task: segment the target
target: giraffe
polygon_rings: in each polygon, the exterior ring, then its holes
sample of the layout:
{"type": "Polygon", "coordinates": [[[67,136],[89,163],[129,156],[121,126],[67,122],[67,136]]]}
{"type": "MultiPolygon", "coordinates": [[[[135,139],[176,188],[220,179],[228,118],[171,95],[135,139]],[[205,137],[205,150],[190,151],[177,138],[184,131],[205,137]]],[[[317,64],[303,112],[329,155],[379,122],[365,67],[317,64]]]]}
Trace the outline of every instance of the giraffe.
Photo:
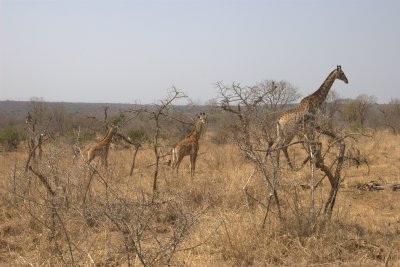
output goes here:
{"type": "Polygon", "coordinates": [[[109,147],[114,134],[116,133],[118,127],[117,126],[113,124],[109,129],[107,133],[102,140],[99,141],[95,144],[88,147],[83,151],[88,153],[87,154],[87,163],[90,163],[96,156],[100,156],[102,159],[102,165],[103,165],[107,166],[107,162],[109,147]]]}
{"type": "Polygon", "coordinates": [[[294,169],[289,157],[287,149],[287,146],[292,140],[302,125],[314,118],[316,113],[326,98],[335,80],[338,79],[347,84],[348,80],[340,65],[338,65],[327,77],[318,90],[302,99],[297,106],[280,114],[277,124],[277,143],[276,148],[279,149],[277,158],[279,163],[279,158],[280,148],[282,149],[290,167],[294,169]]]}
{"type": "Polygon", "coordinates": [[[199,148],[199,139],[202,131],[203,125],[206,121],[207,118],[204,112],[197,116],[197,120],[190,134],[189,134],[182,140],[177,142],[172,150],[172,154],[171,163],[172,168],[176,168],[177,174],[181,162],[184,157],[190,155],[191,177],[194,177],[195,167],[196,161],[199,148]]]}

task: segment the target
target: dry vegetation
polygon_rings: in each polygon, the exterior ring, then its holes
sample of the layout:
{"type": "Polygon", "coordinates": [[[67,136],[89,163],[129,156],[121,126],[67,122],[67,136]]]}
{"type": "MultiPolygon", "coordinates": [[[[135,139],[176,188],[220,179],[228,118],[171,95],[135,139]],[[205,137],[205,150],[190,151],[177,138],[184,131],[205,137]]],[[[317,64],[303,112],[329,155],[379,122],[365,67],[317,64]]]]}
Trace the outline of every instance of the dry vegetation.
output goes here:
{"type": "Polygon", "coordinates": [[[167,165],[170,150],[173,144],[191,131],[191,118],[200,111],[194,106],[173,106],[173,101],[187,97],[174,88],[159,105],[122,107],[117,111],[103,106],[95,113],[69,113],[61,106],[48,105],[42,101],[29,102],[27,120],[14,116],[10,108],[2,125],[11,125],[0,136],[2,141],[12,138],[13,143],[1,142],[0,151],[0,264],[8,265],[51,266],[69,265],[86,266],[315,266],[400,266],[400,195],[398,186],[400,182],[398,120],[398,101],[382,107],[384,119],[367,117],[368,112],[357,114],[349,107],[356,102],[370,108],[373,104],[360,97],[359,102],[331,100],[313,122],[313,135],[300,133],[288,149],[296,170],[291,169],[283,157],[277,166],[274,130],[277,115],[299,96],[295,88],[285,82],[266,81],[254,87],[228,86],[217,83],[221,98],[218,104],[206,107],[207,121],[201,138],[195,176],[191,179],[188,156],[184,159],[178,174],[167,165]],[[109,150],[108,165],[102,166],[100,157],[87,164],[80,151],[102,137],[112,123],[119,125],[109,150]],[[386,130],[370,125],[383,120],[386,130]],[[308,155],[312,160],[301,165],[308,155]]]}
{"type": "MultiPolygon", "coordinates": [[[[139,151],[134,175],[129,177],[130,161],[134,150],[127,149],[110,151],[108,168],[101,167],[96,159],[92,169],[80,159],[72,163],[73,156],[71,146],[62,142],[50,142],[44,145],[44,157],[37,168],[55,193],[49,193],[41,179],[31,171],[24,173],[27,152],[23,149],[13,152],[0,152],[1,177],[0,260],[3,264],[34,265],[62,265],[66,264],[83,265],[175,265],[198,266],[267,265],[311,266],[323,264],[353,266],[372,266],[383,265],[386,259],[390,266],[400,266],[400,206],[400,193],[395,191],[367,191],[360,189],[359,185],[374,179],[383,183],[400,182],[400,168],[398,164],[400,158],[399,137],[386,132],[378,132],[372,137],[363,137],[357,141],[361,152],[368,160],[369,168],[365,165],[359,167],[349,166],[344,170],[343,179],[331,220],[312,220],[309,209],[310,193],[304,185],[308,184],[309,168],[294,172],[283,166],[279,187],[284,219],[279,221],[274,205],[263,229],[261,225],[266,211],[257,201],[247,198],[242,189],[255,168],[233,144],[214,144],[212,131],[206,131],[201,143],[197,172],[193,180],[190,179],[188,158],[184,160],[178,177],[165,165],[160,165],[158,192],[155,197],[152,191],[154,155],[151,149],[145,146],[139,151]]],[[[248,186],[248,191],[258,199],[267,198],[265,182],[255,173],[248,186]]],[[[328,183],[324,180],[316,192],[316,208],[321,209],[329,191],[328,183]]],[[[301,147],[292,147],[291,152],[301,157],[301,147]]]]}

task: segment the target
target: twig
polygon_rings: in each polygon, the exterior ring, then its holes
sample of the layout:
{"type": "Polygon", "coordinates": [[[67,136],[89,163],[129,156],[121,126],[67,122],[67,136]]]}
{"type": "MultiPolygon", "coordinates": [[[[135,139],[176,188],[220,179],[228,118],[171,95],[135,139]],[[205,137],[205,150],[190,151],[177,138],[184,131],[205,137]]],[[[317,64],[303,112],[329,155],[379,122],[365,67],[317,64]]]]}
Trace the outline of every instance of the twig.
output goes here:
{"type": "Polygon", "coordinates": [[[296,144],[304,143],[304,141],[295,141],[297,142],[290,143],[290,144],[277,147],[276,147],[273,149],[267,149],[269,150],[261,149],[254,149],[254,151],[261,152],[274,152],[279,150],[285,148],[292,146],[296,144]]]}
{"type": "Polygon", "coordinates": [[[394,247],[392,243],[391,246],[391,247],[386,257],[385,256],[384,266],[387,267],[390,265],[388,264],[391,257],[391,254],[393,250],[393,246],[394,247]]]}
{"type": "MultiPolygon", "coordinates": [[[[214,230],[214,231],[207,236],[204,240],[197,244],[190,247],[188,247],[176,250],[178,252],[183,251],[192,250],[201,246],[207,243],[214,235],[220,227],[224,222],[223,220],[214,230]]],[[[228,238],[230,245],[231,243],[229,236],[228,234],[228,238]]]]}
{"type": "Polygon", "coordinates": [[[54,211],[64,232],[65,236],[67,240],[69,250],[72,263],[72,266],[76,264],[74,264],[74,260],[71,244],[72,243],[69,235],[66,229],[65,225],[60,216],[55,206],[54,207],[54,211]]]}
{"type": "Polygon", "coordinates": [[[39,179],[45,187],[49,193],[53,196],[55,195],[55,192],[51,187],[46,177],[39,173],[33,170],[34,169],[30,166],[29,165],[29,170],[39,178],[39,179]]]}
{"type": "MultiPolygon", "coordinates": [[[[250,206],[248,198],[247,186],[250,181],[250,180],[256,172],[256,170],[255,168],[251,174],[250,174],[248,179],[246,183],[243,187],[242,189],[244,192],[246,196],[246,204],[249,214],[251,215],[250,212],[250,206]]],[[[254,224],[253,218],[254,217],[250,216],[250,218],[253,224],[254,224]]]]}
{"type": "Polygon", "coordinates": [[[25,172],[27,172],[29,167],[30,167],[29,164],[32,157],[35,153],[35,150],[50,138],[51,137],[47,137],[47,138],[43,140],[39,143],[34,146],[31,150],[28,156],[28,158],[25,165],[25,172]]]}
{"type": "Polygon", "coordinates": [[[266,221],[269,213],[271,201],[273,196],[272,192],[271,194],[270,192],[269,197],[267,207],[265,215],[263,220],[262,227],[260,228],[264,228],[265,226],[266,221]]]}

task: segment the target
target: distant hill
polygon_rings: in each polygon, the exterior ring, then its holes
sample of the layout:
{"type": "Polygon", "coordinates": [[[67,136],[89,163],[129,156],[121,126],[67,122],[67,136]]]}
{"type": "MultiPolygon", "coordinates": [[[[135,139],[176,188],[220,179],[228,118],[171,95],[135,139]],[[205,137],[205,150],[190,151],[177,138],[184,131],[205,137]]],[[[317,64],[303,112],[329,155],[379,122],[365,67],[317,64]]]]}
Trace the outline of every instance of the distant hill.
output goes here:
{"type": "MultiPolygon", "coordinates": [[[[99,116],[104,114],[104,107],[108,107],[108,114],[112,115],[113,114],[118,112],[121,110],[126,110],[133,107],[133,104],[104,103],[83,103],[61,102],[45,102],[47,108],[51,111],[55,109],[61,110],[67,114],[70,114],[86,116],[99,116]]],[[[23,123],[28,112],[32,107],[32,101],[0,101],[0,128],[9,125],[17,125],[23,123]]]]}
{"type": "MultiPolygon", "coordinates": [[[[51,113],[55,113],[55,111],[59,111],[68,116],[71,115],[74,117],[92,117],[103,118],[104,114],[104,108],[108,106],[107,114],[110,116],[114,115],[121,111],[126,111],[133,108],[146,107],[150,107],[153,105],[143,105],[120,103],[88,103],[80,102],[82,103],[68,102],[48,102],[37,102],[38,103],[45,103],[46,108],[51,113]]],[[[11,125],[17,125],[21,126],[24,124],[28,111],[32,110],[33,104],[36,102],[28,101],[13,101],[7,100],[5,101],[0,101],[0,128],[11,125]]],[[[187,105],[178,105],[173,107],[181,111],[185,110],[184,113],[189,116],[192,116],[197,113],[202,112],[207,112],[209,107],[205,106],[187,105]]]]}

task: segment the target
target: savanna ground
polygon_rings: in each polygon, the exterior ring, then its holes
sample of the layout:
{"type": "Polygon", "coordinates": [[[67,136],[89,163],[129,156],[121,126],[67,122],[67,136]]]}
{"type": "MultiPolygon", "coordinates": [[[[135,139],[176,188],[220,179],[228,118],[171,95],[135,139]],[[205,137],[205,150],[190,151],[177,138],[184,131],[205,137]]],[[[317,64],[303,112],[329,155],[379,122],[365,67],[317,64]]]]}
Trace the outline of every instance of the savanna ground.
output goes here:
{"type": "MultiPolygon", "coordinates": [[[[247,197],[243,189],[254,169],[252,162],[245,158],[235,144],[216,144],[211,138],[214,133],[206,131],[200,141],[200,148],[195,177],[190,179],[188,157],[183,160],[178,177],[165,163],[159,166],[157,195],[153,194],[154,156],[151,147],[143,146],[137,156],[133,177],[129,175],[131,160],[133,153],[131,149],[110,150],[108,168],[102,167],[97,159],[91,163],[94,168],[88,167],[80,157],[74,160],[71,145],[57,139],[45,143],[42,160],[37,164],[38,175],[24,170],[27,157],[27,149],[21,148],[15,152],[0,152],[1,205],[0,222],[0,262],[5,265],[67,265],[106,266],[121,265],[236,266],[267,266],[271,265],[296,266],[382,266],[400,266],[400,192],[391,190],[373,191],[363,190],[358,186],[373,180],[383,183],[400,183],[400,137],[384,131],[378,131],[371,137],[362,137],[357,140],[357,146],[368,161],[368,165],[355,166],[346,165],[343,169],[341,185],[331,219],[326,221],[321,214],[329,189],[327,178],[316,191],[316,220],[310,212],[310,192],[305,185],[309,184],[310,168],[308,164],[299,171],[290,171],[284,159],[278,186],[283,214],[283,220],[278,219],[275,205],[271,204],[271,211],[262,228],[269,188],[256,172],[248,182],[248,191],[254,199],[247,197]],[[47,181],[53,192],[52,194],[39,175],[47,181]]],[[[296,163],[301,162],[303,154],[300,145],[289,148],[291,155],[296,154],[296,163]]],[[[323,175],[317,171],[317,178],[323,175]]]]}

